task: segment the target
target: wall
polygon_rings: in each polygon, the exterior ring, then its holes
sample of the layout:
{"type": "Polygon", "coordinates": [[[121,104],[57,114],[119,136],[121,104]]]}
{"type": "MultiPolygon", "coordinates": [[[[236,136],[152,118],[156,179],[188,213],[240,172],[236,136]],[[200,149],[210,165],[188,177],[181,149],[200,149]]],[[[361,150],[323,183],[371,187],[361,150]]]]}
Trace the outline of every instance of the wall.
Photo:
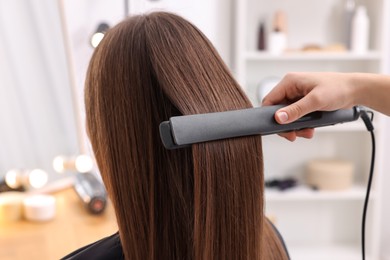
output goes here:
{"type": "Polygon", "coordinates": [[[53,158],[61,154],[77,154],[78,150],[69,80],[61,30],[61,24],[57,2],[50,0],[16,0],[10,1],[0,0],[0,119],[1,123],[0,132],[0,179],[9,170],[14,168],[27,169],[41,168],[48,172],[51,180],[60,177],[54,171],[52,165],[53,158]]]}
{"type": "Polygon", "coordinates": [[[385,165],[383,165],[382,192],[382,218],[381,225],[382,229],[381,246],[382,260],[390,260],[390,247],[389,249],[390,241],[390,221],[389,223],[390,215],[390,189],[388,188],[390,184],[390,160],[388,159],[390,155],[390,118],[386,118],[385,128],[383,130],[385,134],[384,151],[385,159],[384,157],[385,165]]]}
{"type": "MultiPolygon", "coordinates": [[[[390,221],[389,223],[390,215],[390,190],[388,187],[390,184],[390,160],[388,159],[390,155],[390,117],[385,117],[384,120],[385,121],[383,130],[384,136],[384,144],[379,145],[383,145],[383,153],[385,158],[383,159],[384,165],[378,166],[383,168],[382,175],[382,183],[381,206],[382,213],[381,215],[382,219],[380,224],[382,228],[382,232],[380,240],[381,242],[381,259],[386,260],[390,260],[390,221]]],[[[382,43],[384,47],[384,51],[383,55],[387,57],[386,61],[384,65],[384,70],[386,74],[390,74],[390,49],[389,45],[390,41],[390,19],[389,15],[387,15],[382,19],[384,19],[383,24],[389,26],[385,29],[389,31],[388,32],[382,43]]],[[[390,2],[386,1],[385,9],[386,13],[390,15],[390,2]]]]}

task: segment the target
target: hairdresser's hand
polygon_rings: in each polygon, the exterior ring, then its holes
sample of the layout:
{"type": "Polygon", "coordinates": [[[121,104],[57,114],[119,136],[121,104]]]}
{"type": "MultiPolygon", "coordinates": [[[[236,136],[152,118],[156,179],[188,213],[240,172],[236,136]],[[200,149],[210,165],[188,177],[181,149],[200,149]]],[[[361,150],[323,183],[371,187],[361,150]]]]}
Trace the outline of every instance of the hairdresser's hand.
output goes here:
{"type": "MultiPolygon", "coordinates": [[[[331,111],[339,109],[352,107],[354,103],[353,94],[353,88],[350,84],[348,74],[338,73],[288,73],[263,100],[263,105],[291,104],[278,110],[275,114],[275,118],[278,123],[283,124],[289,123],[294,121],[308,113],[319,110],[324,111],[331,111]]],[[[298,131],[285,133],[280,135],[291,141],[295,140],[297,136],[300,137],[311,138],[314,133],[314,129],[306,129],[298,131]]]]}

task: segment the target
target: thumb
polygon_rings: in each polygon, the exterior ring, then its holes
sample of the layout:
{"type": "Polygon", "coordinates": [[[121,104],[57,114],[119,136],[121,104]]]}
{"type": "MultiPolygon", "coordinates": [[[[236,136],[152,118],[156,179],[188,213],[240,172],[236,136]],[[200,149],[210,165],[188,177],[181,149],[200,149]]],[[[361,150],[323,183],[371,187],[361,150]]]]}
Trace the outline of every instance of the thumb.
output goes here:
{"type": "Polygon", "coordinates": [[[275,120],[280,124],[285,124],[290,123],[309,113],[314,111],[317,109],[314,105],[314,104],[311,105],[310,99],[308,99],[306,95],[305,97],[294,103],[280,109],[275,113],[275,120]]]}

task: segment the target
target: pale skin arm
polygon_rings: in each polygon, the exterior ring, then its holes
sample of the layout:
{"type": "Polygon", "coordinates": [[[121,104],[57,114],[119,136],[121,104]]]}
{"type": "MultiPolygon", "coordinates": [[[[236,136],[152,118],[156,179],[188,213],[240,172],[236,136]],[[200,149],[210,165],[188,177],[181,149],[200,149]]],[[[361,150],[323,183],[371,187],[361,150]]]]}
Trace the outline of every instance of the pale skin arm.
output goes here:
{"type": "MultiPolygon", "coordinates": [[[[292,122],[306,114],[317,110],[330,111],[338,109],[349,108],[356,105],[361,105],[369,107],[377,111],[390,116],[390,76],[384,75],[364,73],[345,73],[327,72],[307,73],[288,73],[263,100],[263,105],[283,104],[291,104],[275,112],[275,118],[277,122],[283,124],[292,122]]],[[[314,131],[312,128],[299,131],[281,134],[288,140],[293,141],[298,137],[312,138],[314,131]]]]}

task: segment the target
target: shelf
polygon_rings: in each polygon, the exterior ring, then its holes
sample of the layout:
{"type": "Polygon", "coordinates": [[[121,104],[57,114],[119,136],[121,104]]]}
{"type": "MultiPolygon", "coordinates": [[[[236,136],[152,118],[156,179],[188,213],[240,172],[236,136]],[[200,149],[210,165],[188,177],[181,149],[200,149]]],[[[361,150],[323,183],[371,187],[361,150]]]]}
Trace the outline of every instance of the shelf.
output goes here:
{"type": "MultiPolygon", "coordinates": [[[[384,53],[389,32],[384,25],[388,24],[386,12],[390,3],[384,0],[359,2],[367,7],[373,30],[370,31],[370,50],[363,54],[357,54],[350,51],[334,51],[330,48],[317,51],[300,51],[300,47],[313,43],[323,46],[346,40],[347,36],[341,23],[345,20],[344,5],[339,0],[319,1],[288,1],[245,0],[236,2],[235,11],[236,18],[235,43],[235,72],[238,80],[255,105],[259,105],[260,92],[266,92],[273,87],[289,72],[321,71],[328,72],[356,72],[386,74],[386,63],[388,55],[384,53]],[[257,50],[259,35],[259,23],[263,21],[267,34],[279,9],[287,14],[286,22],[288,29],[288,50],[281,54],[271,54],[270,52],[257,50]],[[270,80],[277,77],[276,83],[270,80]]],[[[369,134],[361,119],[351,122],[316,128],[314,139],[308,140],[300,137],[293,145],[276,136],[264,138],[263,147],[267,149],[264,159],[267,177],[280,178],[290,176],[303,177],[305,164],[312,159],[325,158],[341,158],[349,160],[355,165],[356,181],[350,189],[343,191],[315,191],[303,185],[284,191],[265,188],[266,211],[271,218],[275,218],[288,247],[291,259],[306,260],[361,260],[360,233],[361,213],[366,193],[365,183],[370,162],[371,143],[369,134]]],[[[375,174],[369,203],[370,211],[366,223],[369,228],[370,240],[366,241],[367,260],[378,260],[381,253],[379,239],[382,235],[383,227],[379,225],[381,216],[381,184],[380,179],[383,169],[383,146],[377,152],[376,164],[378,168],[375,174]]],[[[382,144],[384,140],[383,132],[384,122],[375,115],[374,126],[379,133],[377,143],[382,144]]]]}
{"type": "MultiPolygon", "coordinates": [[[[320,246],[316,245],[310,246],[311,245],[297,246],[288,246],[288,248],[291,259],[308,260],[330,260],[328,259],[337,260],[361,260],[361,251],[359,246],[355,245],[342,245],[338,244],[336,245],[333,244],[329,245],[320,246]]],[[[373,259],[367,255],[366,259],[373,259]]]]}
{"type": "Polygon", "coordinates": [[[244,58],[249,61],[321,61],[325,60],[336,61],[357,61],[362,60],[367,61],[371,60],[376,61],[380,61],[382,57],[379,51],[371,51],[365,54],[356,54],[348,52],[289,52],[279,55],[271,54],[267,52],[255,51],[250,52],[244,52],[244,58]]]}
{"type": "MultiPolygon", "coordinates": [[[[334,201],[357,200],[362,200],[365,198],[366,188],[365,186],[354,186],[348,190],[342,191],[316,191],[309,188],[305,186],[299,186],[285,191],[281,191],[274,189],[269,189],[267,188],[265,193],[267,202],[268,201],[326,201],[330,200],[334,201]]],[[[370,199],[375,198],[375,192],[371,190],[370,199]]]]}

